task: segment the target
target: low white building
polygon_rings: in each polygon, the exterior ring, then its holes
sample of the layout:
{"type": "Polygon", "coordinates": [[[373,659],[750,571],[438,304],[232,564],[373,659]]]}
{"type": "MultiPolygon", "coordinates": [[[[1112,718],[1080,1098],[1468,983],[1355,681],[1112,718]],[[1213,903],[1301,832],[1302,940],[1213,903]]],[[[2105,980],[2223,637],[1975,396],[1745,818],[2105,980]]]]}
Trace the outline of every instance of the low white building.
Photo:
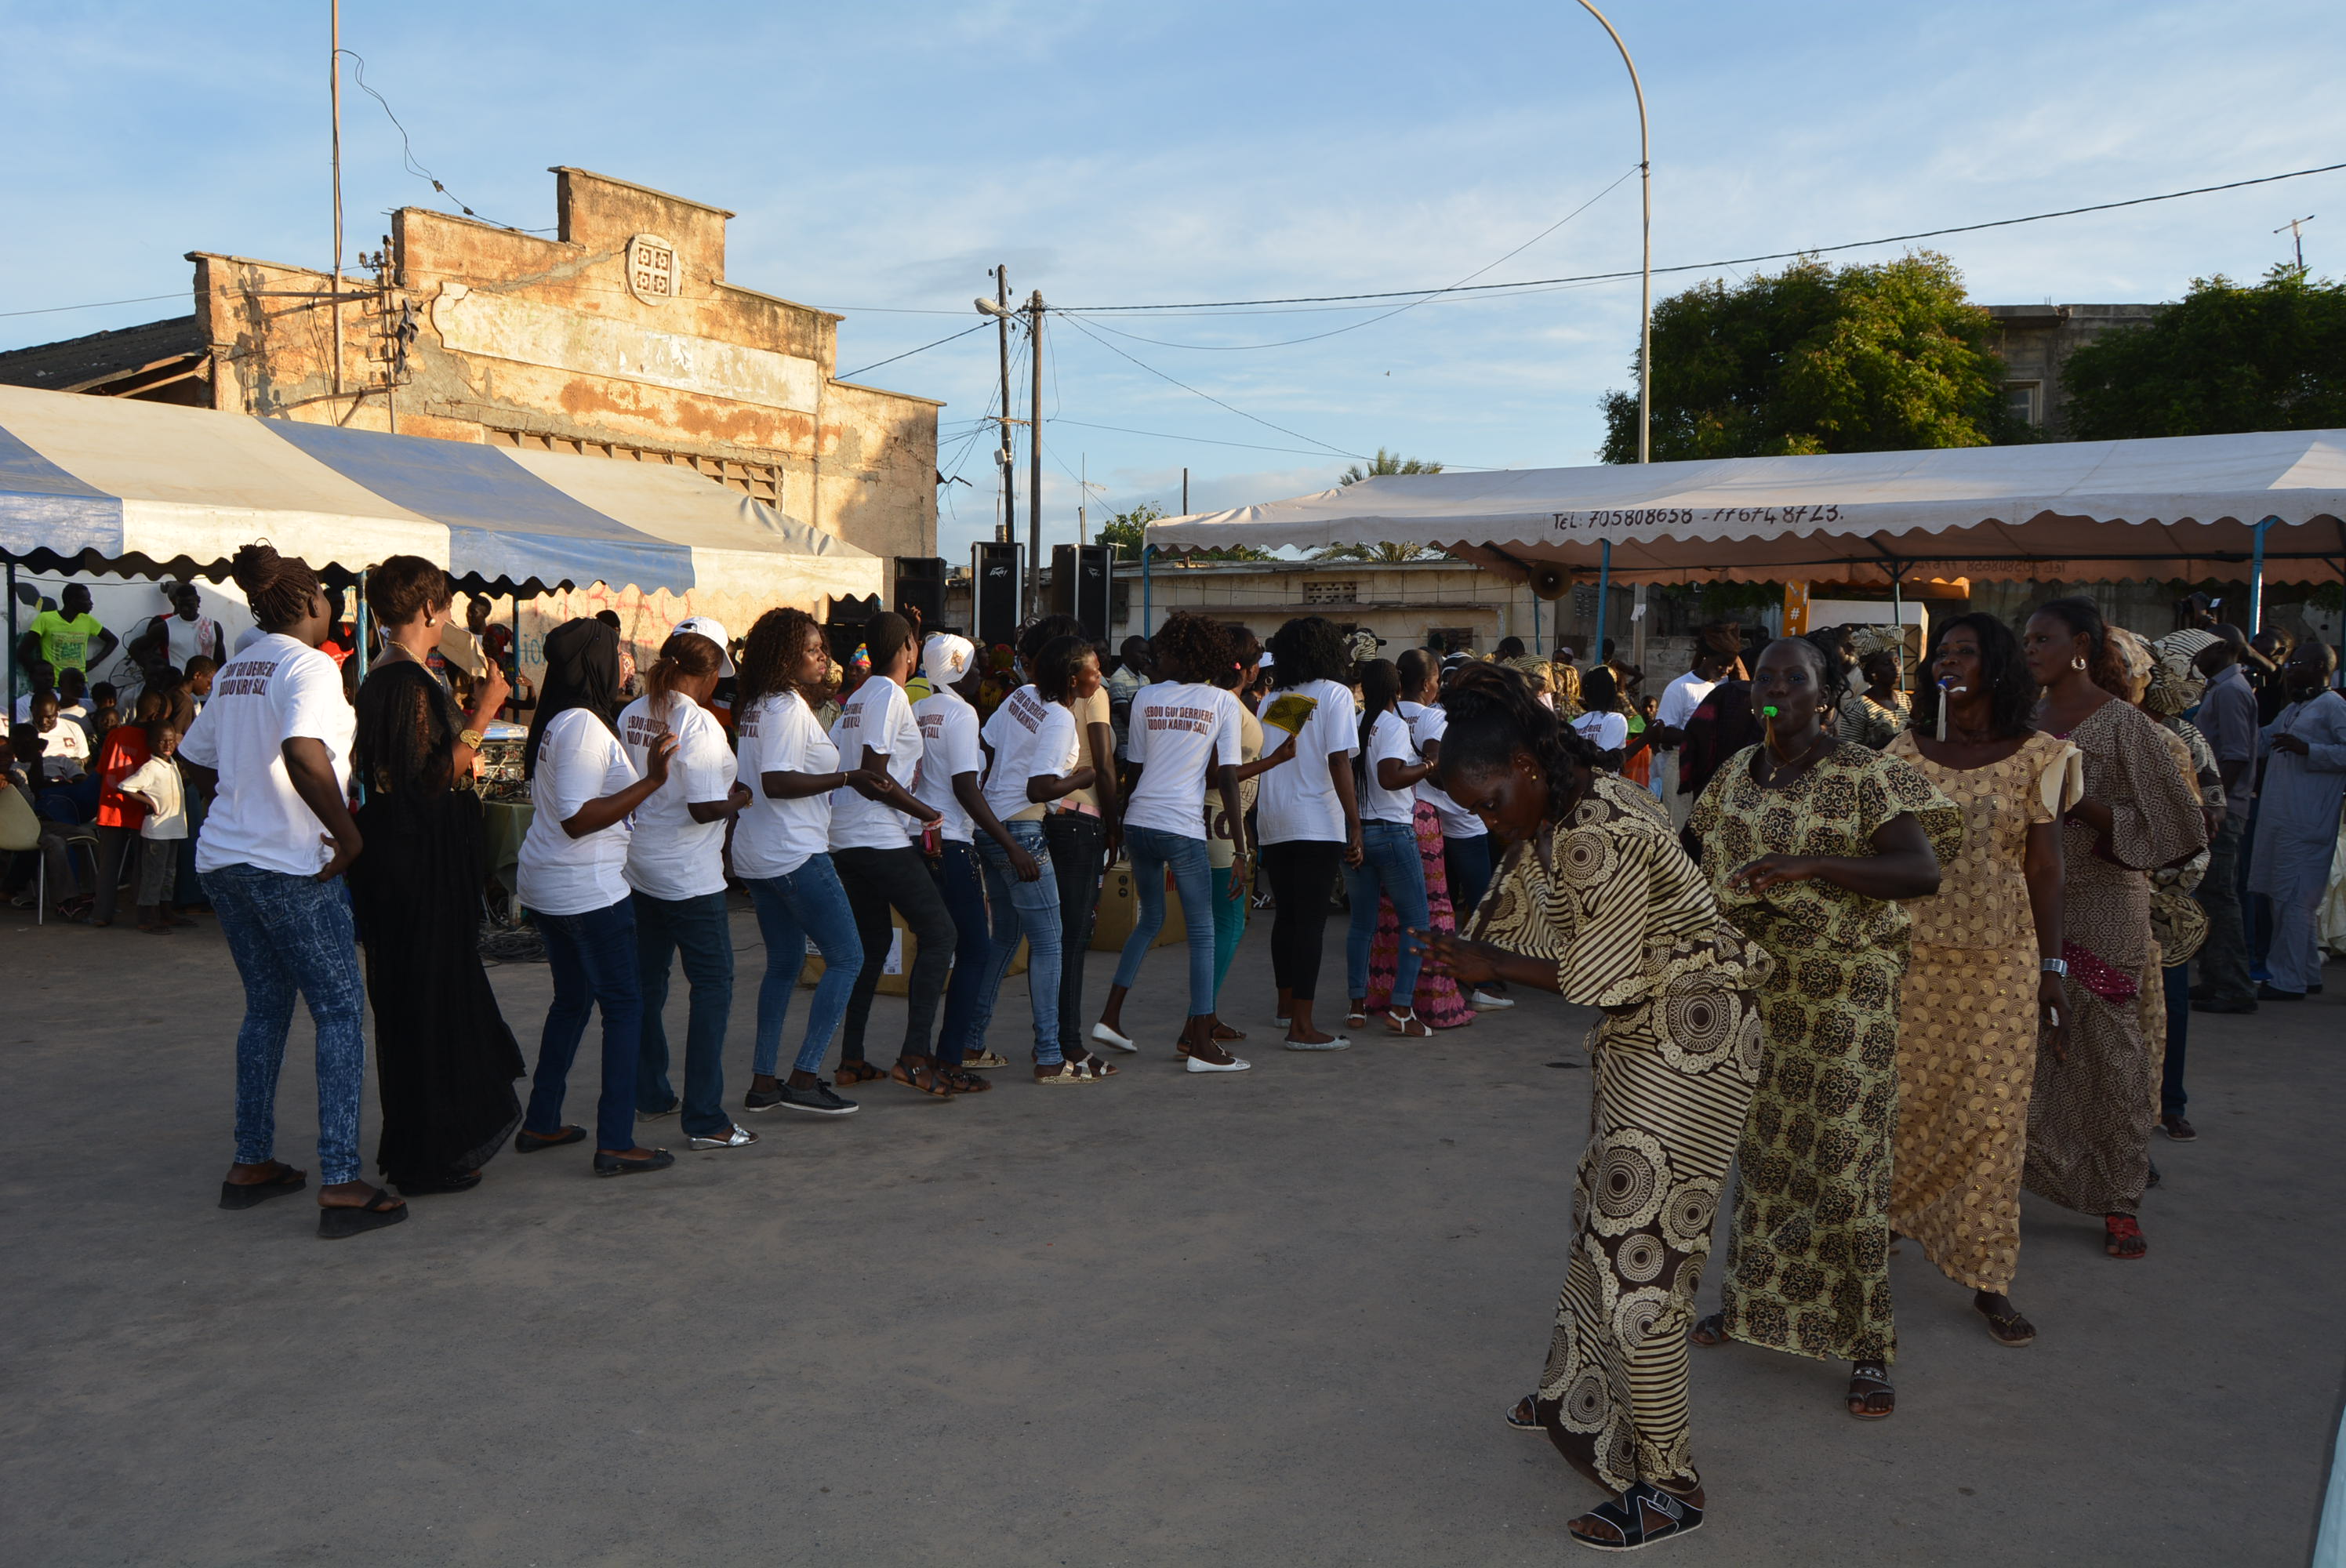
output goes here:
{"type": "Polygon", "coordinates": [[[1145,577],[1137,561],[1117,564],[1109,642],[1113,647],[1130,635],[1144,635],[1175,609],[1208,614],[1266,637],[1291,616],[1320,614],[1347,629],[1365,627],[1386,640],[1388,657],[1439,636],[1447,648],[1488,654],[1503,637],[1520,636],[1528,647],[1551,647],[1558,632],[1558,606],[1540,601],[1526,586],[1445,555],[1403,563],[1301,560],[1156,560],[1145,577]]]}

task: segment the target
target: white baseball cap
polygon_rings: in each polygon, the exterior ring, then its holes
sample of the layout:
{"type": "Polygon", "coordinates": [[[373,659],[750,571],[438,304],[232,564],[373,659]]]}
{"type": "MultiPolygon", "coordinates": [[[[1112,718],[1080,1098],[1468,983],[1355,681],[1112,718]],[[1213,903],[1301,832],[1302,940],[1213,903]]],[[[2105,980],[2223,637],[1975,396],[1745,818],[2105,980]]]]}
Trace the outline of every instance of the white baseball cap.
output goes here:
{"type": "Polygon", "coordinates": [[[971,640],[951,634],[940,633],[927,637],[923,649],[923,668],[933,685],[950,685],[965,676],[974,659],[975,648],[971,640]]]}
{"type": "Polygon", "coordinates": [[[694,615],[676,624],[671,635],[688,633],[699,636],[713,642],[720,651],[719,676],[729,677],[735,676],[736,670],[729,656],[729,636],[721,623],[710,616],[694,615]]]}

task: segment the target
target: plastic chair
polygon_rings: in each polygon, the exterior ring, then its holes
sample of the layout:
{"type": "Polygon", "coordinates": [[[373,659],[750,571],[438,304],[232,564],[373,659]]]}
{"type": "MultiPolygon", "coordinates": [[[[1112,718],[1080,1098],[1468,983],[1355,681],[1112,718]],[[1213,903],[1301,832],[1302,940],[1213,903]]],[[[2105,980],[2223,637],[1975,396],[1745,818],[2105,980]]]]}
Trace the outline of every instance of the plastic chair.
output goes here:
{"type": "MultiPolygon", "coordinates": [[[[45,923],[48,900],[46,894],[46,856],[41,853],[41,840],[46,824],[14,786],[0,785],[0,853],[32,852],[36,855],[36,925],[45,923]]],[[[97,860],[94,840],[75,836],[66,838],[64,848],[68,856],[78,844],[90,860],[92,886],[97,881],[97,860]]]]}

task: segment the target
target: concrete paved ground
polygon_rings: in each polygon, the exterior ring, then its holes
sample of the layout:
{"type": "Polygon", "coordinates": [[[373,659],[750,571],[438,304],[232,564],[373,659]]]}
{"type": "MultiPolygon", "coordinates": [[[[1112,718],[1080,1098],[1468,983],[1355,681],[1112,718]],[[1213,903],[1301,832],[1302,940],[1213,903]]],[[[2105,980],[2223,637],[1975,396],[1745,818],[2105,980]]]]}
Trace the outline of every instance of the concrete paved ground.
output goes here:
{"type": "MultiPolygon", "coordinates": [[[[648,1561],[1013,1564],[1545,1564],[1576,1559],[1563,1523],[1596,1499],[1542,1443],[1500,1424],[1545,1351],[1586,1107],[1579,1015],[1543,999],[1423,1045],[1378,1040],[1325,1057],[1268,1047],[1265,933],[1251,932],[1228,992],[1259,1067],[1230,1078],[1180,1075],[1168,1049],[1178,955],[1155,958],[1128,1015],[1161,1020],[1116,1082],[1047,1093],[1013,1074],[984,1099],[937,1103],[890,1086],[842,1123],[755,1121],[764,1142],[648,1177],[597,1182],[576,1149],[496,1160],[475,1193],[418,1200],[410,1224],[337,1245],[316,1240],[307,1197],[220,1212],[239,990],[214,930],[157,940],[0,918],[0,1064],[11,1154],[1,1175],[0,1563],[610,1564],[648,1561]]],[[[1841,1412],[1842,1370],[1748,1348],[1698,1353],[1695,1410],[1712,1522],[1663,1554],[1677,1563],[2302,1563],[2338,1409],[2346,986],[2321,1001],[2194,1024],[2195,1145],[2159,1145],[2144,1263],[2106,1260],[2097,1223],[2030,1202],[2018,1298],[2043,1336],[2019,1353],[1992,1343],[1959,1290],[1907,1249],[1895,1264],[1902,1344],[1896,1418],[1862,1425],[1841,1412]]],[[[304,1022],[281,1088],[282,1156],[310,1166],[314,1124],[304,1022]]],[[[494,972],[533,1057],[547,975],[535,964],[494,972]]],[[[760,954],[747,912],[731,1056],[739,1098],[760,954]]],[[[1019,1055],[1025,982],[1011,981],[993,1044],[1019,1055]]],[[[573,1115],[591,1114],[591,1051],[575,1080],[573,1115]]],[[[902,1005],[882,1000],[873,1040],[893,1042],[902,1005]]]]}

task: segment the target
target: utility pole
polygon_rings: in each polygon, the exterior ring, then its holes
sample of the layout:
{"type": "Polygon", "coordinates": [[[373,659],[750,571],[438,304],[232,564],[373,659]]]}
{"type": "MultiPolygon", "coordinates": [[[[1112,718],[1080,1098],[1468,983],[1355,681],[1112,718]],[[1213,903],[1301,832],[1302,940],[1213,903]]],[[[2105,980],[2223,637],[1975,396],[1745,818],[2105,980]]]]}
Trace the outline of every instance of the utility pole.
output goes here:
{"type": "Polygon", "coordinates": [[[1086,513],[1088,491],[1087,475],[1087,453],[1079,459],[1078,536],[1078,546],[1088,545],[1086,513]]]}
{"type": "Polygon", "coordinates": [[[330,288],[330,304],[332,315],[332,391],[338,397],[342,392],[342,325],[340,311],[340,289],[342,267],[342,216],[340,120],[340,92],[339,0],[331,0],[330,43],[330,98],[332,113],[332,274],[330,288]]]}
{"type": "Polygon", "coordinates": [[[1182,471],[1181,492],[1181,514],[1186,516],[1189,511],[1189,494],[1188,470],[1185,465],[1182,471]]]}
{"type": "Polygon", "coordinates": [[[2308,215],[2303,218],[2294,219],[2271,232],[2278,234],[2285,229],[2292,234],[2294,243],[2296,269],[2302,274],[2306,266],[2303,260],[2301,229],[2302,225],[2312,220],[2317,215],[2308,215]]]}
{"type": "Polygon", "coordinates": [[[1029,540],[1026,575],[1026,613],[1029,617],[1041,614],[1040,577],[1042,566],[1040,529],[1042,468],[1042,443],[1040,439],[1045,300],[1037,289],[1031,295],[1027,309],[1030,324],[1031,383],[1029,433],[1029,540]]]}
{"type": "Polygon", "coordinates": [[[1015,543],[1015,497],[1012,490],[1015,463],[1010,402],[1010,311],[1007,302],[1006,266],[998,265],[994,270],[998,284],[993,313],[997,320],[1000,362],[1001,397],[1000,443],[997,463],[1003,514],[996,539],[1003,544],[1015,543]]]}

